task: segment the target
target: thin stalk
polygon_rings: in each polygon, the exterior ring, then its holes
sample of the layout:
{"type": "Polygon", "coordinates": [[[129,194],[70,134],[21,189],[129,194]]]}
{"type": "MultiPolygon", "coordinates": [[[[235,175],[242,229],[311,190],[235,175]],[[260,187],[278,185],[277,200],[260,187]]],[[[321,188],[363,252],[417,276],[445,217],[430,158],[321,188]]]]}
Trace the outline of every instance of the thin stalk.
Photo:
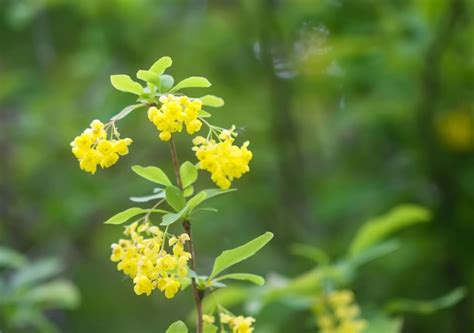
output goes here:
{"type": "MultiPolygon", "coordinates": [[[[197,333],[203,333],[203,322],[202,301],[204,297],[204,291],[199,289],[196,282],[195,278],[192,278],[192,285],[193,293],[196,305],[197,313],[197,333]]],[[[175,174],[178,187],[183,190],[181,177],[179,171],[179,163],[177,155],[176,147],[173,139],[171,137],[170,142],[170,148],[173,166],[175,174]]],[[[183,227],[185,231],[188,235],[190,239],[188,243],[189,251],[191,254],[190,265],[192,270],[196,272],[195,263],[195,253],[193,243],[191,224],[189,220],[185,220],[183,223],[183,227]]]]}

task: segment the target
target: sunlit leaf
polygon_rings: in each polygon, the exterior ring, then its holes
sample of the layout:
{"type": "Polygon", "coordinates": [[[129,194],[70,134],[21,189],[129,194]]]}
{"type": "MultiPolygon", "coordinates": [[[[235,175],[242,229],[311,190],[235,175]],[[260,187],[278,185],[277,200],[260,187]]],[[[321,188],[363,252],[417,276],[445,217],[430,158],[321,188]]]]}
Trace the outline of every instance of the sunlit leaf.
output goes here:
{"type": "Polygon", "coordinates": [[[212,95],[206,95],[199,98],[203,103],[203,105],[209,106],[212,107],[221,107],[224,105],[224,101],[222,98],[212,95]]]}
{"type": "Polygon", "coordinates": [[[228,274],[218,277],[220,278],[215,279],[215,281],[223,281],[227,279],[240,280],[242,280],[249,281],[258,285],[263,285],[265,282],[264,278],[258,275],[246,273],[234,273],[232,274],[228,274]]]}
{"type": "Polygon", "coordinates": [[[188,161],[185,161],[180,167],[179,171],[182,183],[183,188],[185,188],[194,183],[197,179],[198,175],[198,171],[195,165],[188,161]]]}
{"type": "Polygon", "coordinates": [[[127,75],[113,75],[109,78],[111,78],[111,82],[114,87],[115,88],[120,91],[132,93],[138,95],[140,95],[144,93],[144,88],[138,83],[134,81],[127,75]]]}
{"type": "Polygon", "coordinates": [[[170,91],[171,92],[175,92],[181,89],[188,88],[194,88],[209,87],[212,85],[211,84],[206,78],[193,76],[194,77],[189,77],[181,81],[174,86],[170,91]]]}
{"type": "Polygon", "coordinates": [[[161,191],[151,195],[146,196],[134,197],[130,197],[129,199],[134,202],[146,202],[158,199],[162,199],[165,198],[165,193],[162,189],[161,191]]]}
{"type": "Polygon", "coordinates": [[[179,321],[177,321],[170,325],[166,332],[167,333],[188,333],[188,329],[184,323],[185,322],[179,321]]]}
{"type": "Polygon", "coordinates": [[[243,245],[233,249],[224,251],[223,253],[216,258],[212,271],[210,275],[210,279],[214,278],[218,274],[224,270],[252,256],[262,248],[273,238],[273,234],[270,232],[266,232],[266,233],[247,243],[243,245]]]}
{"type": "Polygon", "coordinates": [[[138,78],[146,82],[152,83],[154,85],[158,87],[161,85],[160,76],[160,75],[152,71],[140,70],[139,70],[136,75],[137,77],[138,78]]]}
{"type": "Polygon", "coordinates": [[[171,76],[166,74],[162,74],[160,78],[161,85],[159,86],[159,90],[162,92],[167,92],[170,90],[174,83],[174,78],[171,76]]]}
{"type": "Polygon", "coordinates": [[[170,57],[166,56],[159,58],[150,68],[150,71],[154,72],[159,75],[163,74],[167,68],[169,68],[172,64],[172,60],[170,57]]]}
{"type": "Polygon", "coordinates": [[[172,184],[168,177],[167,176],[164,172],[164,171],[157,167],[151,166],[145,167],[136,165],[132,167],[132,169],[136,174],[152,182],[167,186],[171,186],[172,184]]]}

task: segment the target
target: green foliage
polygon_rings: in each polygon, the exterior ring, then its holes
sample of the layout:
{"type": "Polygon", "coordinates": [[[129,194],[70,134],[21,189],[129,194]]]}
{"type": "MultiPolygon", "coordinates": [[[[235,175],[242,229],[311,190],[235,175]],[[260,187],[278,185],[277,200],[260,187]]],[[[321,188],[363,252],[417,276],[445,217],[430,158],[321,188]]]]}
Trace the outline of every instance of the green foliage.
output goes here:
{"type": "Polygon", "coordinates": [[[185,322],[179,321],[177,321],[170,325],[166,332],[167,333],[188,333],[188,329],[184,323],[185,322]]]}
{"type": "Polygon", "coordinates": [[[19,268],[25,266],[27,262],[27,259],[22,255],[11,249],[4,247],[0,247],[0,269],[4,267],[9,268],[19,268]]]}
{"type": "Polygon", "coordinates": [[[140,95],[144,93],[144,90],[142,86],[138,83],[134,81],[127,75],[113,75],[110,77],[113,87],[120,91],[125,92],[131,93],[136,95],[140,95]]]}
{"type": "Polygon", "coordinates": [[[133,171],[140,176],[152,182],[166,186],[171,186],[172,184],[168,177],[167,176],[164,172],[164,171],[157,167],[152,166],[144,167],[136,165],[132,167],[133,171]]]}
{"type": "Polygon", "coordinates": [[[194,77],[189,77],[179,82],[171,89],[170,90],[171,93],[176,92],[182,89],[187,88],[206,88],[211,86],[211,84],[206,78],[193,76],[194,77]]]}
{"type": "Polygon", "coordinates": [[[354,256],[358,254],[372,245],[382,240],[389,235],[405,227],[415,224],[427,222],[430,220],[431,214],[426,208],[414,205],[400,205],[384,215],[380,216],[368,221],[358,232],[355,237],[350,246],[350,254],[354,256]]]}
{"type": "Polygon", "coordinates": [[[466,289],[461,287],[453,290],[448,293],[447,294],[435,299],[427,301],[421,301],[405,299],[396,299],[389,302],[385,307],[386,311],[390,313],[414,313],[424,315],[428,315],[432,314],[437,311],[444,309],[449,308],[455,305],[463,299],[466,295],[466,289]]]}
{"type": "Polygon", "coordinates": [[[258,285],[264,285],[265,281],[263,277],[254,274],[244,273],[232,273],[234,274],[229,274],[220,276],[220,277],[215,279],[215,281],[223,281],[227,279],[249,281],[258,285]]]}
{"type": "Polygon", "coordinates": [[[179,170],[183,188],[186,188],[194,183],[197,179],[198,175],[198,171],[195,165],[188,161],[186,161],[181,165],[179,170]]]}
{"type": "Polygon", "coordinates": [[[273,234],[270,232],[266,232],[266,233],[243,245],[233,249],[224,251],[217,257],[214,263],[212,271],[208,279],[212,279],[215,277],[221,272],[226,269],[252,256],[256,253],[262,248],[273,238],[273,234]]]}
{"type": "Polygon", "coordinates": [[[116,224],[114,225],[122,224],[128,221],[133,217],[143,214],[148,213],[169,213],[165,210],[159,209],[145,209],[137,207],[133,207],[125,210],[116,214],[104,222],[106,224],[116,224]]]}
{"type": "Polygon", "coordinates": [[[212,95],[206,95],[201,97],[200,98],[200,99],[203,103],[203,105],[213,107],[221,107],[224,105],[224,101],[222,98],[212,95]]]}
{"type": "Polygon", "coordinates": [[[183,193],[178,187],[174,186],[167,186],[165,190],[165,194],[167,203],[177,212],[181,210],[185,207],[186,203],[186,201],[183,193]]]}
{"type": "Polygon", "coordinates": [[[150,71],[152,71],[159,75],[163,74],[167,68],[169,68],[172,64],[172,60],[170,57],[164,56],[159,59],[150,67],[150,71]]]}
{"type": "Polygon", "coordinates": [[[402,333],[403,320],[400,318],[390,318],[385,315],[381,314],[379,316],[375,317],[369,321],[369,324],[367,328],[363,333],[402,333]]]}

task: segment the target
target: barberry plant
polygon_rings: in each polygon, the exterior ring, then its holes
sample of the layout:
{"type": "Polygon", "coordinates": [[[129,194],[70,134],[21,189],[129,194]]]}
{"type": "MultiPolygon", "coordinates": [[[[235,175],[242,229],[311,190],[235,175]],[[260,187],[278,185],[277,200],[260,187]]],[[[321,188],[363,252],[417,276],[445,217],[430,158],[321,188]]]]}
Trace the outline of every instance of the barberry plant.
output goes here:
{"type": "MultiPolygon", "coordinates": [[[[156,289],[167,298],[173,298],[179,292],[191,286],[196,306],[196,333],[226,332],[249,333],[253,331],[254,318],[233,314],[221,305],[205,315],[202,309],[203,299],[215,290],[226,287],[225,280],[244,280],[260,285],[264,284],[264,279],[258,275],[246,273],[221,274],[224,270],[252,256],[272,239],[273,234],[268,232],[241,246],[223,252],[216,258],[211,272],[206,275],[197,273],[195,243],[192,234],[192,221],[195,215],[202,211],[216,211],[210,207],[202,207],[203,203],[218,195],[232,192],[232,182],[248,172],[252,156],[248,141],[240,145],[235,144],[238,134],[235,126],[224,128],[211,124],[211,113],[203,108],[224,106],[224,100],[211,94],[195,98],[186,95],[181,91],[187,88],[206,88],[212,85],[205,77],[189,77],[175,84],[173,76],[164,73],[172,64],[171,57],[162,57],[147,70],[138,70],[136,77],[144,82],[145,86],[133,80],[127,75],[111,75],[111,83],[117,90],[138,95],[137,103],[128,106],[105,123],[95,119],[71,144],[73,154],[78,160],[81,169],[92,174],[99,168],[109,168],[128,152],[133,141],[129,138],[121,139],[117,123],[136,110],[147,109],[147,119],[157,128],[159,141],[168,142],[174,174],[174,181],[159,167],[134,165],[131,170],[154,184],[154,193],[145,197],[131,197],[132,201],[141,203],[150,202],[149,208],[135,207],[127,208],[108,219],[105,223],[113,225],[127,224],[124,230],[125,237],[112,245],[111,261],[117,262],[117,268],[132,280],[136,295],[151,295],[156,289]],[[174,137],[184,130],[195,138],[191,140],[197,161],[193,163],[189,161],[179,164],[174,137]],[[207,170],[217,187],[195,192],[194,185],[198,178],[199,170],[207,170]],[[172,231],[180,223],[184,229],[183,233],[172,231]]],[[[170,326],[167,332],[181,333],[188,332],[186,325],[180,320],[170,326]]]]}

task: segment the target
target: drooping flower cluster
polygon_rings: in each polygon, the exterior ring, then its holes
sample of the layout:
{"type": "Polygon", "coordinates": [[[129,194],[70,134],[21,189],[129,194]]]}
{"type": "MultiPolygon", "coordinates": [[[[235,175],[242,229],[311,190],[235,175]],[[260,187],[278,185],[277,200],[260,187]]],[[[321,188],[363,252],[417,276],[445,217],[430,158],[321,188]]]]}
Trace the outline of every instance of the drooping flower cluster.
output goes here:
{"type": "Polygon", "coordinates": [[[162,104],[160,108],[154,107],[149,108],[148,113],[148,118],[157,128],[160,132],[159,136],[162,141],[168,141],[171,139],[172,133],[181,132],[183,128],[183,123],[186,127],[186,131],[190,134],[193,134],[201,129],[202,123],[198,118],[199,111],[201,110],[202,105],[202,101],[198,99],[191,100],[185,96],[178,97],[171,94],[159,97],[159,100],[162,104]]]}
{"type": "Polygon", "coordinates": [[[152,291],[156,288],[163,292],[166,298],[173,298],[181,286],[179,279],[185,277],[188,272],[188,262],[192,255],[184,250],[185,243],[189,240],[189,236],[185,233],[177,237],[174,236],[169,239],[168,244],[172,249],[172,253],[167,252],[164,245],[165,235],[157,226],[153,226],[148,223],[141,223],[136,222],[126,227],[124,234],[130,239],[122,239],[116,244],[112,244],[112,251],[111,260],[118,263],[117,268],[133,279],[134,285],[134,290],[137,295],[145,294],[150,295],[152,291]]]}
{"type": "Polygon", "coordinates": [[[321,297],[315,305],[314,310],[317,316],[317,324],[321,333],[361,333],[365,329],[367,325],[365,320],[359,318],[360,314],[360,309],[354,302],[354,294],[349,290],[343,289],[345,290],[334,291],[321,297]]]}
{"type": "Polygon", "coordinates": [[[109,168],[117,162],[120,156],[126,155],[129,151],[128,146],[132,143],[132,139],[128,138],[123,139],[119,139],[119,133],[115,128],[112,134],[112,139],[108,140],[105,126],[100,120],[94,120],[90,125],[90,127],[83,131],[83,133],[75,138],[71,144],[73,153],[78,160],[81,169],[92,174],[96,172],[98,164],[103,168],[109,168]]]}
{"type": "Polygon", "coordinates": [[[220,317],[220,322],[229,326],[229,327],[232,331],[232,333],[252,333],[254,329],[252,326],[255,321],[256,320],[252,317],[235,316],[227,314],[222,314],[221,312],[220,317]]]}
{"type": "Polygon", "coordinates": [[[199,161],[199,168],[211,172],[211,179],[222,189],[228,189],[231,185],[232,179],[238,179],[245,173],[249,171],[249,163],[252,158],[252,153],[248,148],[250,142],[246,142],[240,147],[233,144],[234,139],[238,134],[234,132],[235,128],[234,125],[231,129],[222,131],[219,135],[219,143],[213,139],[209,139],[199,136],[193,140],[194,145],[193,149],[199,161]]]}

